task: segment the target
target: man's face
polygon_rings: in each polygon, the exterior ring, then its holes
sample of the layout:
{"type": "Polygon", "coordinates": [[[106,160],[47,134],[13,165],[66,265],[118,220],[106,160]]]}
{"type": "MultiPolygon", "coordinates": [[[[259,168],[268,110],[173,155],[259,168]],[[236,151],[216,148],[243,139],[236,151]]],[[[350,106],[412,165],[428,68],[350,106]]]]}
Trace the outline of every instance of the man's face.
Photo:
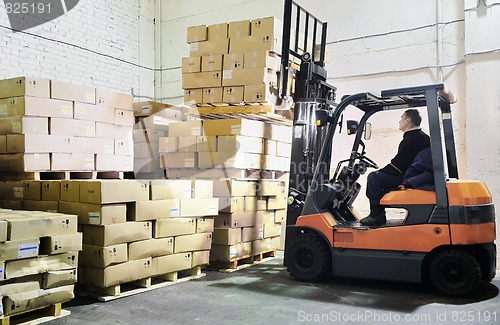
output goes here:
{"type": "Polygon", "coordinates": [[[407,131],[410,127],[410,119],[405,115],[407,114],[403,114],[399,122],[399,130],[401,130],[403,132],[407,131]]]}

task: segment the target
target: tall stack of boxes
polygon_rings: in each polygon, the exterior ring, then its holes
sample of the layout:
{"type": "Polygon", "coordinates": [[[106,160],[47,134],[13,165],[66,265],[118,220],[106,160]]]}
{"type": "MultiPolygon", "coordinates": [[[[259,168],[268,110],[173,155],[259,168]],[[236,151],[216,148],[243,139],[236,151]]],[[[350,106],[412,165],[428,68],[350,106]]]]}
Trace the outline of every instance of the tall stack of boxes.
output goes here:
{"type": "Polygon", "coordinates": [[[0,315],[10,316],[70,300],[74,297],[73,289],[77,279],[78,253],[82,248],[82,234],[77,231],[77,216],[40,212],[16,211],[0,209],[0,300],[3,304],[3,308],[0,308],[0,315]]]}
{"type": "Polygon", "coordinates": [[[187,31],[187,41],[190,46],[190,56],[182,59],[182,84],[184,91],[184,98],[186,103],[217,105],[223,103],[231,104],[248,103],[266,103],[275,104],[277,99],[278,74],[280,67],[280,56],[281,37],[279,29],[281,25],[278,20],[273,17],[261,18],[263,19],[248,20],[217,24],[208,26],[204,25],[189,27],[187,31]]]}
{"type": "Polygon", "coordinates": [[[133,154],[132,129],[134,122],[132,107],[132,96],[54,80],[41,80],[22,77],[12,79],[0,80],[0,162],[3,172],[60,171],[133,171],[133,154]]]}

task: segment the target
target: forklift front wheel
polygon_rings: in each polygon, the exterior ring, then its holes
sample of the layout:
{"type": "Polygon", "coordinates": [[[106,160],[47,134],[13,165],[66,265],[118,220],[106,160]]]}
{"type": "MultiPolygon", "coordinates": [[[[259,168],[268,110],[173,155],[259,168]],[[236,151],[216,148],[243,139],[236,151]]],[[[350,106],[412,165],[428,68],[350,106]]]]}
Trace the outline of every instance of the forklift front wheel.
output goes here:
{"type": "Polygon", "coordinates": [[[320,280],[327,276],[330,270],[331,262],[331,255],[330,251],[323,241],[312,235],[308,234],[304,234],[299,236],[290,246],[287,250],[285,258],[287,262],[287,271],[293,278],[299,281],[310,282],[315,282],[320,280]]]}
{"type": "Polygon", "coordinates": [[[437,254],[432,260],[430,264],[429,273],[430,281],[437,291],[449,296],[458,297],[463,297],[470,296],[473,292],[477,290],[481,282],[481,269],[479,264],[475,257],[466,251],[455,249],[447,249],[437,254]]]}

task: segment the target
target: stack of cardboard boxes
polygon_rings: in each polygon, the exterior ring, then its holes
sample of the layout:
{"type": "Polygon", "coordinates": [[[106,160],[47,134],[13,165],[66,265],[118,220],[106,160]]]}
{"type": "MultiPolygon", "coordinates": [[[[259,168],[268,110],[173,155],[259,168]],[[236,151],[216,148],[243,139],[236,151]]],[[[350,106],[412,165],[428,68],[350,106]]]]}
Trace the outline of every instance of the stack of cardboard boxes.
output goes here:
{"type": "Polygon", "coordinates": [[[239,21],[212,25],[204,25],[189,27],[187,31],[187,42],[190,46],[190,56],[182,59],[182,84],[186,103],[205,104],[214,104],[227,103],[231,104],[246,103],[275,103],[277,98],[278,72],[280,68],[280,57],[281,35],[279,30],[281,23],[273,17],[259,19],[239,21]]]}
{"type": "Polygon", "coordinates": [[[132,107],[132,96],[54,80],[41,80],[22,77],[12,79],[0,80],[0,164],[3,172],[58,171],[133,171],[133,154],[132,129],[134,122],[132,107]]]}
{"type": "Polygon", "coordinates": [[[0,209],[0,306],[2,302],[4,307],[0,309],[0,315],[10,316],[70,300],[74,297],[73,289],[77,279],[78,253],[82,248],[82,234],[77,232],[77,216],[42,212],[14,211],[0,209]]]}
{"type": "Polygon", "coordinates": [[[18,210],[23,210],[23,181],[0,181],[0,208],[18,210]]]}

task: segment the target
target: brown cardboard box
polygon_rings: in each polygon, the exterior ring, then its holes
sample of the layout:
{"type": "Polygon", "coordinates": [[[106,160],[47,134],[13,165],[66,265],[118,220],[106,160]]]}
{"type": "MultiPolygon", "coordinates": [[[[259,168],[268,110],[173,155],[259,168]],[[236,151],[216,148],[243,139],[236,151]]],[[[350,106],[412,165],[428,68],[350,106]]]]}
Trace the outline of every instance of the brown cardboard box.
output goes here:
{"type": "Polygon", "coordinates": [[[162,219],[171,217],[175,217],[179,216],[180,207],[180,203],[179,199],[171,199],[165,200],[139,201],[128,203],[127,214],[127,219],[130,221],[140,221],[162,219]]]}
{"type": "Polygon", "coordinates": [[[84,120],[104,123],[113,124],[115,119],[115,109],[113,108],[97,105],[85,104],[87,103],[74,102],[74,118],[80,120],[84,120]]]}
{"type": "Polygon", "coordinates": [[[13,241],[8,241],[0,244],[0,260],[5,261],[36,257],[39,253],[39,239],[38,238],[34,239],[29,239],[13,241]]]}
{"type": "Polygon", "coordinates": [[[291,156],[291,144],[289,143],[281,142],[277,142],[277,153],[276,155],[278,156],[290,158],[291,156]]]}
{"type": "Polygon", "coordinates": [[[19,200],[23,199],[24,193],[23,185],[23,181],[4,181],[0,182],[0,200],[19,200]]]}
{"type": "Polygon", "coordinates": [[[218,214],[218,198],[197,198],[195,199],[180,199],[180,212],[179,216],[184,217],[193,217],[210,216],[214,216],[218,214]]]}
{"type": "Polygon", "coordinates": [[[277,154],[277,141],[267,139],[264,140],[265,148],[264,154],[267,155],[272,156],[276,156],[277,154]]]}
{"type": "Polygon", "coordinates": [[[222,23],[218,24],[208,25],[208,40],[211,41],[215,40],[215,41],[228,38],[228,23],[222,23]]]}
{"type": "Polygon", "coordinates": [[[191,26],[187,28],[187,43],[191,43],[195,42],[206,41],[208,36],[207,32],[207,26],[205,25],[200,25],[198,26],[191,26]]]}
{"type": "Polygon", "coordinates": [[[80,253],[80,265],[93,267],[100,268],[104,268],[110,265],[126,262],[128,259],[128,244],[124,243],[104,247],[88,245],[83,245],[82,250],[80,253]]]}
{"type": "Polygon", "coordinates": [[[41,186],[42,195],[42,200],[45,201],[60,201],[61,199],[61,181],[59,180],[43,180],[41,186]]]}
{"type": "MultiPolygon", "coordinates": [[[[8,222],[4,220],[0,220],[0,243],[2,243],[6,241],[8,237],[8,222]]],[[[212,223],[213,225],[213,220],[212,223]]]]}
{"type": "Polygon", "coordinates": [[[286,181],[270,180],[260,180],[257,184],[257,195],[262,196],[272,196],[283,195],[287,193],[286,181]]]}
{"type": "Polygon", "coordinates": [[[6,135],[0,135],[0,154],[4,154],[7,153],[7,148],[6,135]]]}
{"type": "Polygon", "coordinates": [[[98,88],[96,90],[96,104],[102,106],[116,108],[131,111],[133,110],[133,96],[129,94],[110,91],[105,90],[98,88]]]}
{"type": "Polygon", "coordinates": [[[265,130],[265,126],[264,122],[245,119],[235,118],[233,119],[225,119],[209,120],[205,120],[203,124],[204,133],[208,136],[231,135],[241,135],[257,137],[263,137],[265,130]]]}
{"type": "Polygon", "coordinates": [[[200,266],[209,264],[210,251],[208,250],[204,250],[206,251],[198,251],[192,252],[192,263],[191,267],[200,266]]]}
{"type": "Polygon", "coordinates": [[[192,180],[151,180],[150,185],[150,200],[163,200],[185,198],[192,198],[192,180]]]}
{"type": "Polygon", "coordinates": [[[239,136],[234,136],[218,136],[218,142],[217,151],[222,152],[242,152],[262,154],[264,153],[264,139],[255,137],[239,136]]]}
{"type": "Polygon", "coordinates": [[[197,136],[187,136],[183,137],[178,137],[178,142],[179,140],[178,147],[178,151],[181,152],[196,152],[197,150],[197,136]]]}
{"type": "Polygon", "coordinates": [[[223,60],[223,70],[242,69],[244,66],[244,54],[242,53],[231,53],[229,54],[225,54],[223,60]]]}
{"type": "Polygon", "coordinates": [[[51,94],[50,98],[66,100],[75,101],[92,104],[96,104],[96,88],[80,85],[59,81],[51,80],[50,84],[51,94]]]}
{"type": "Polygon", "coordinates": [[[259,239],[261,240],[256,240],[252,242],[252,252],[253,254],[257,254],[274,249],[280,249],[281,247],[281,241],[279,235],[278,237],[259,239]]]}
{"type": "Polygon", "coordinates": [[[198,165],[197,156],[198,158],[198,153],[192,152],[190,153],[169,153],[161,154],[161,162],[160,166],[163,168],[196,168],[198,165]]]}
{"type": "Polygon", "coordinates": [[[290,170],[290,158],[282,157],[264,156],[264,164],[262,168],[267,170],[288,171],[290,170]]]}
{"type": "Polygon", "coordinates": [[[157,166],[158,164],[157,170],[159,167],[159,158],[160,154],[159,149],[159,144],[145,143],[134,143],[134,169],[137,165],[137,159],[140,158],[149,158],[148,160],[149,162],[152,158],[156,158],[157,166]]]}
{"type": "Polygon", "coordinates": [[[249,212],[265,210],[267,209],[267,202],[266,198],[262,197],[252,196],[246,196],[245,199],[245,212],[249,212]]]}
{"type": "Polygon", "coordinates": [[[234,245],[241,242],[242,240],[242,232],[241,228],[215,228],[213,234],[213,243],[216,245],[227,245],[229,246],[234,245]]]}
{"type": "Polygon", "coordinates": [[[228,37],[232,39],[232,38],[236,38],[248,36],[250,35],[251,27],[251,22],[248,20],[241,20],[243,21],[239,21],[229,22],[228,33],[228,37]]]}
{"type": "Polygon", "coordinates": [[[82,250],[82,245],[83,237],[82,233],[75,233],[73,234],[61,235],[55,236],[41,237],[40,242],[40,255],[51,255],[69,252],[74,252],[82,250]]]}
{"type": "MultiPolygon", "coordinates": [[[[147,116],[161,112],[162,112],[166,109],[171,107],[170,105],[156,102],[152,101],[145,101],[141,102],[134,102],[133,105],[134,114],[136,117],[143,116],[147,116]]],[[[168,109],[169,116],[172,116],[172,120],[174,115],[177,118],[174,119],[181,119],[182,112],[177,109],[168,109]],[[174,111],[176,112],[175,115],[174,111]]],[[[192,58],[195,60],[196,62],[196,58],[192,58]]],[[[195,70],[191,72],[196,72],[195,70]]]]}
{"type": "Polygon", "coordinates": [[[243,95],[244,87],[242,86],[234,86],[230,87],[223,87],[223,102],[228,103],[238,103],[242,102],[244,97],[243,95]]]}
{"type": "Polygon", "coordinates": [[[275,223],[265,223],[263,224],[264,232],[264,238],[268,238],[273,237],[280,236],[282,232],[282,228],[281,224],[275,223]]]}
{"type": "Polygon", "coordinates": [[[211,88],[203,88],[203,103],[221,103],[223,100],[223,88],[221,87],[213,87],[211,88]]]}
{"type": "Polygon", "coordinates": [[[282,195],[270,197],[267,198],[267,209],[269,210],[273,210],[286,209],[287,207],[287,196],[288,195],[284,194],[282,195]]]}
{"type": "Polygon", "coordinates": [[[96,137],[101,138],[106,138],[121,139],[125,138],[132,137],[132,128],[130,127],[110,124],[104,123],[96,122],[96,137]]]}
{"type": "Polygon", "coordinates": [[[118,156],[133,156],[134,154],[134,144],[132,139],[130,138],[126,138],[128,139],[115,139],[114,145],[115,151],[114,149],[114,154],[118,156]]]}
{"type": "Polygon", "coordinates": [[[136,260],[145,258],[150,257],[155,257],[173,254],[174,252],[174,237],[169,237],[167,238],[151,239],[129,243],[128,246],[128,260],[136,260]]]}
{"type": "MultiPolygon", "coordinates": [[[[36,213],[31,213],[19,216],[13,215],[5,216],[1,216],[1,218],[9,222],[9,240],[16,240],[31,239],[46,236],[73,234],[77,232],[77,215],[67,215],[52,213],[38,212],[36,213]]],[[[47,202],[34,201],[24,201],[27,202],[36,202],[45,203],[47,202]]],[[[54,203],[49,201],[48,202],[50,204],[54,203]]],[[[54,202],[56,204],[59,202],[54,202]]]]}
{"type": "Polygon", "coordinates": [[[241,237],[242,242],[254,241],[255,240],[262,239],[264,235],[263,234],[264,230],[263,229],[263,225],[257,225],[253,227],[248,227],[242,228],[242,239],[241,237]]]}
{"type": "Polygon", "coordinates": [[[231,213],[236,212],[244,212],[245,210],[245,202],[244,197],[219,197],[219,212],[231,213]]]}
{"type": "Polygon", "coordinates": [[[154,222],[154,238],[160,238],[191,234],[194,234],[196,231],[196,219],[192,218],[170,218],[166,219],[159,219],[154,222]]]}
{"type": "Polygon", "coordinates": [[[276,72],[273,70],[265,68],[257,68],[253,69],[242,69],[224,70],[222,76],[222,87],[233,86],[256,85],[264,83],[273,86],[277,86],[278,81],[276,72]]]}
{"type": "Polygon", "coordinates": [[[213,180],[213,193],[214,197],[233,196],[256,196],[256,183],[253,181],[229,180],[213,180]]]}
{"type": "Polygon", "coordinates": [[[152,273],[152,258],[139,259],[141,260],[130,261],[123,263],[106,267],[105,269],[86,267],[83,268],[83,282],[99,286],[103,288],[122,283],[131,282],[137,280],[151,277],[152,273]]]}
{"type": "Polygon", "coordinates": [[[23,203],[23,207],[25,210],[32,211],[43,211],[47,212],[56,213],[58,212],[58,201],[38,201],[24,200],[23,203]]]}
{"type": "Polygon", "coordinates": [[[192,136],[199,136],[203,135],[203,129],[201,120],[193,120],[189,121],[174,123],[171,124],[169,130],[169,137],[192,136]]]}
{"type": "MultiPolygon", "coordinates": [[[[14,294],[25,292],[36,291],[40,289],[40,282],[35,279],[25,279],[26,281],[21,282],[7,283],[9,284],[2,283],[2,286],[0,286],[0,297],[2,297],[14,294]]],[[[2,273],[0,277],[3,281],[3,266],[2,269],[2,273]]],[[[3,264],[3,262],[0,262],[0,268],[3,264]]],[[[3,307],[2,309],[0,312],[3,312],[3,307]]]]}
{"type": "Polygon", "coordinates": [[[177,236],[175,238],[174,252],[176,253],[189,252],[203,250],[210,250],[212,243],[212,233],[196,233],[196,234],[177,236]]]}
{"type": "Polygon", "coordinates": [[[132,242],[152,238],[152,222],[128,222],[124,223],[99,226],[91,225],[84,225],[84,233],[83,242],[88,245],[107,246],[116,244],[132,242]]]}
{"type": "Polygon", "coordinates": [[[114,203],[131,202],[141,200],[149,200],[149,186],[148,182],[139,180],[96,180],[94,181],[90,181],[80,182],[80,202],[85,203],[95,203],[99,204],[104,203],[114,203]]]}
{"type": "Polygon", "coordinates": [[[291,143],[292,137],[292,129],[290,126],[284,125],[273,124],[267,123],[269,124],[266,124],[265,136],[263,137],[270,139],[281,142],[290,143],[291,143]]]}
{"type": "Polygon", "coordinates": [[[41,290],[19,293],[4,297],[5,314],[6,316],[18,314],[27,311],[46,307],[56,303],[60,303],[68,301],[74,298],[74,292],[73,294],[74,285],[69,285],[45,290],[41,290]]]}
{"type": "Polygon", "coordinates": [[[153,258],[153,271],[152,276],[161,275],[184,270],[190,269],[192,264],[192,253],[190,252],[183,253],[163,256],[153,258]]]}
{"type": "Polygon", "coordinates": [[[23,201],[9,200],[3,200],[1,203],[3,208],[5,209],[18,210],[22,210],[23,208],[23,201]]]}
{"type": "Polygon", "coordinates": [[[256,225],[256,219],[257,213],[253,212],[241,212],[237,213],[221,213],[216,217],[214,219],[214,227],[219,228],[235,228],[250,227],[256,225]]]}
{"type": "Polygon", "coordinates": [[[182,58],[182,74],[189,73],[201,72],[201,57],[186,57],[182,58]]]}
{"type": "Polygon", "coordinates": [[[43,284],[42,282],[43,289],[50,289],[59,287],[64,286],[71,285],[77,282],[77,268],[72,268],[74,269],[55,271],[49,271],[43,275],[43,280],[43,284]]]}
{"type": "Polygon", "coordinates": [[[287,211],[286,209],[279,209],[274,211],[275,215],[275,221],[276,223],[280,223],[284,221],[286,221],[287,211]]]}
{"type": "MultiPolygon", "coordinates": [[[[203,72],[183,74],[182,77],[182,89],[194,89],[214,87],[218,87],[222,86],[222,71],[213,71],[211,72],[203,72]]],[[[196,95],[199,96],[199,92],[197,92],[196,95]]]]}
{"type": "Polygon", "coordinates": [[[135,122],[134,116],[134,112],[131,110],[115,109],[115,118],[114,123],[115,125],[126,126],[134,126],[135,122]]]}
{"type": "Polygon", "coordinates": [[[115,155],[97,154],[95,164],[95,170],[100,171],[133,171],[133,156],[121,156],[115,155]]]}
{"type": "Polygon", "coordinates": [[[269,103],[273,104],[277,102],[278,98],[278,89],[273,86],[262,83],[263,84],[257,85],[244,85],[244,101],[250,103],[269,103]]]}
{"type": "Polygon", "coordinates": [[[210,252],[210,261],[229,261],[235,258],[240,257],[249,256],[252,252],[252,242],[246,242],[244,243],[239,243],[235,245],[230,246],[222,245],[213,245],[210,252]]]}
{"type": "Polygon", "coordinates": [[[179,137],[163,137],[159,138],[159,152],[166,153],[170,153],[177,152],[179,147],[178,145],[178,141],[179,137]]]}
{"type": "Polygon", "coordinates": [[[52,117],[50,120],[50,134],[53,135],[74,136],[85,137],[95,137],[96,132],[95,123],[94,121],[90,121],[80,120],[68,118],[60,118],[52,117]]]}
{"type": "Polygon", "coordinates": [[[196,147],[196,151],[199,152],[207,152],[216,151],[217,144],[217,140],[216,136],[197,136],[196,147]]]}
{"type": "Polygon", "coordinates": [[[49,80],[44,80],[25,77],[18,77],[16,78],[6,79],[0,80],[0,98],[3,98],[19,96],[25,96],[42,97],[46,98],[50,97],[49,80]]]}
{"type": "Polygon", "coordinates": [[[251,169],[260,169],[262,166],[262,156],[258,154],[235,152],[198,152],[198,168],[207,168],[221,166],[228,168],[251,169]]]}
{"type": "Polygon", "coordinates": [[[151,144],[159,143],[159,139],[162,137],[165,137],[167,132],[162,130],[157,130],[148,128],[148,129],[138,129],[133,130],[133,139],[134,143],[153,143],[151,144]]]}
{"type": "Polygon", "coordinates": [[[46,117],[73,118],[73,103],[70,101],[63,101],[54,99],[23,96],[21,97],[13,97],[0,99],[0,117],[14,116],[18,115],[41,116],[46,117]]]}
{"type": "Polygon", "coordinates": [[[196,233],[209,233],[213,232],[214,226],[214,222],[213,218],[207,218],[203,217],[201,218],[196,218],[196,233]]]}
{"type": "Polygon", "coordinates": [[[78,252],[72,252],[70,253],[66,253],[47,256],[39,256],[37,257],[7,262],[5,268],[5,275],[7,279],[17,278],[30,275],[34,275],[50,271],[54,271],[68,269],[72,269],[78,266],[78,252]]]}
{"type": "Polygon", "coordinates": [[[75,137],[72,139],[73,144],[74,152],[77,152],[81,154],[101,154],[114,155],[114,139],[110,138],[91,138],[75,137]]]}
{"type": "Polygon", "coordinates": [[[10,153],[71,153],[74,149],[73,137],[69,136],[57,135],[22,134],[9,134],[7,137],[7,151],[10,153]]]}
{"type": "Polygon", "coordinates": [[[202,62],[201,71],[204,72],[221,71],[223,67],[223,55],[221,54],[212,54],[208,55],[205,55],[201,57],[202,62]]]}
{"type": "Polygon", "coordinates": [[[195,42],[190,44],[190,56],[196,57],[197,56],[201,56],[213,54],[227,54],[229,49],[229,39],[221,39],[219,40],[199,42],[195,42]]]}
{"type": "Polygon", "coordinates": [[[195,88],[193,89],[185,89],[184,92],[184,102],[187,103],[193,102],[196,103],[202,103],[203,101],[203,89],[201,88],[195,88]]]}
{"type": "Polygon", "coordinates": [[[255,19],[251,21],[252,26],[251,27],[251,34],[254,35],[267,35],[272,34],[277,35],[282,27],[282,22],[278,19],[274,17],[267,17],[265,18],[255,19]]]}
{"type": "Polygon", "coordinates": [[[39,201],[42,200],[42,181],[32,180],[27,180],[23,181],[23,194],[22,198],[26,200],[35,200],[39,201]]]}
{"type": "Polygon", "coordinates": [[[103,225],[121,223],[126,223],[126,204],[94,204],[74,202],[65,202],[61,201],[59,204],[59,209],[61,213],[78,214],[78,224],[103,225]]]}
{"type": "Polygon", "coordinates": [[[192,180],[192,192],[191,197],[194,199],[209,199],[213,198],[213,181],[211,180],[192,180]]]}
{"type": "Polygon", "coordinates": [[[7,172],[20,172],[41,171],[45,171],[50,170],[50,163],[49,154],[27,154],[20,153],[16,154],[10,154],[0,155],[0,164],[2,167],[2,171],[7,172]]]}
{"type": "Polygon", "coordinates": [[[48,118],[44,117],[22,116],[13,116],[9,117],[0,117],[0,134],[41,134],[48,135],[48,118]]]}
{"type": "Polygon", "coordinates": [[[276,53],[271,51],[265,50],[252,50],[254,51],[244,52],[244,68],[247,69],[264,68],[268,68],[276,71],[280,71],[281,61],[280,56],[276,53]]]}
{"type": "Polygon", "coordinates": [[[280,39],[277,35],[269,34],[267,35],[256,35],[237,38],[231,39],[229,53],[237,53],[248,52],[258,50],[266,50],[281,53],[281,44],[280,39]]]}

